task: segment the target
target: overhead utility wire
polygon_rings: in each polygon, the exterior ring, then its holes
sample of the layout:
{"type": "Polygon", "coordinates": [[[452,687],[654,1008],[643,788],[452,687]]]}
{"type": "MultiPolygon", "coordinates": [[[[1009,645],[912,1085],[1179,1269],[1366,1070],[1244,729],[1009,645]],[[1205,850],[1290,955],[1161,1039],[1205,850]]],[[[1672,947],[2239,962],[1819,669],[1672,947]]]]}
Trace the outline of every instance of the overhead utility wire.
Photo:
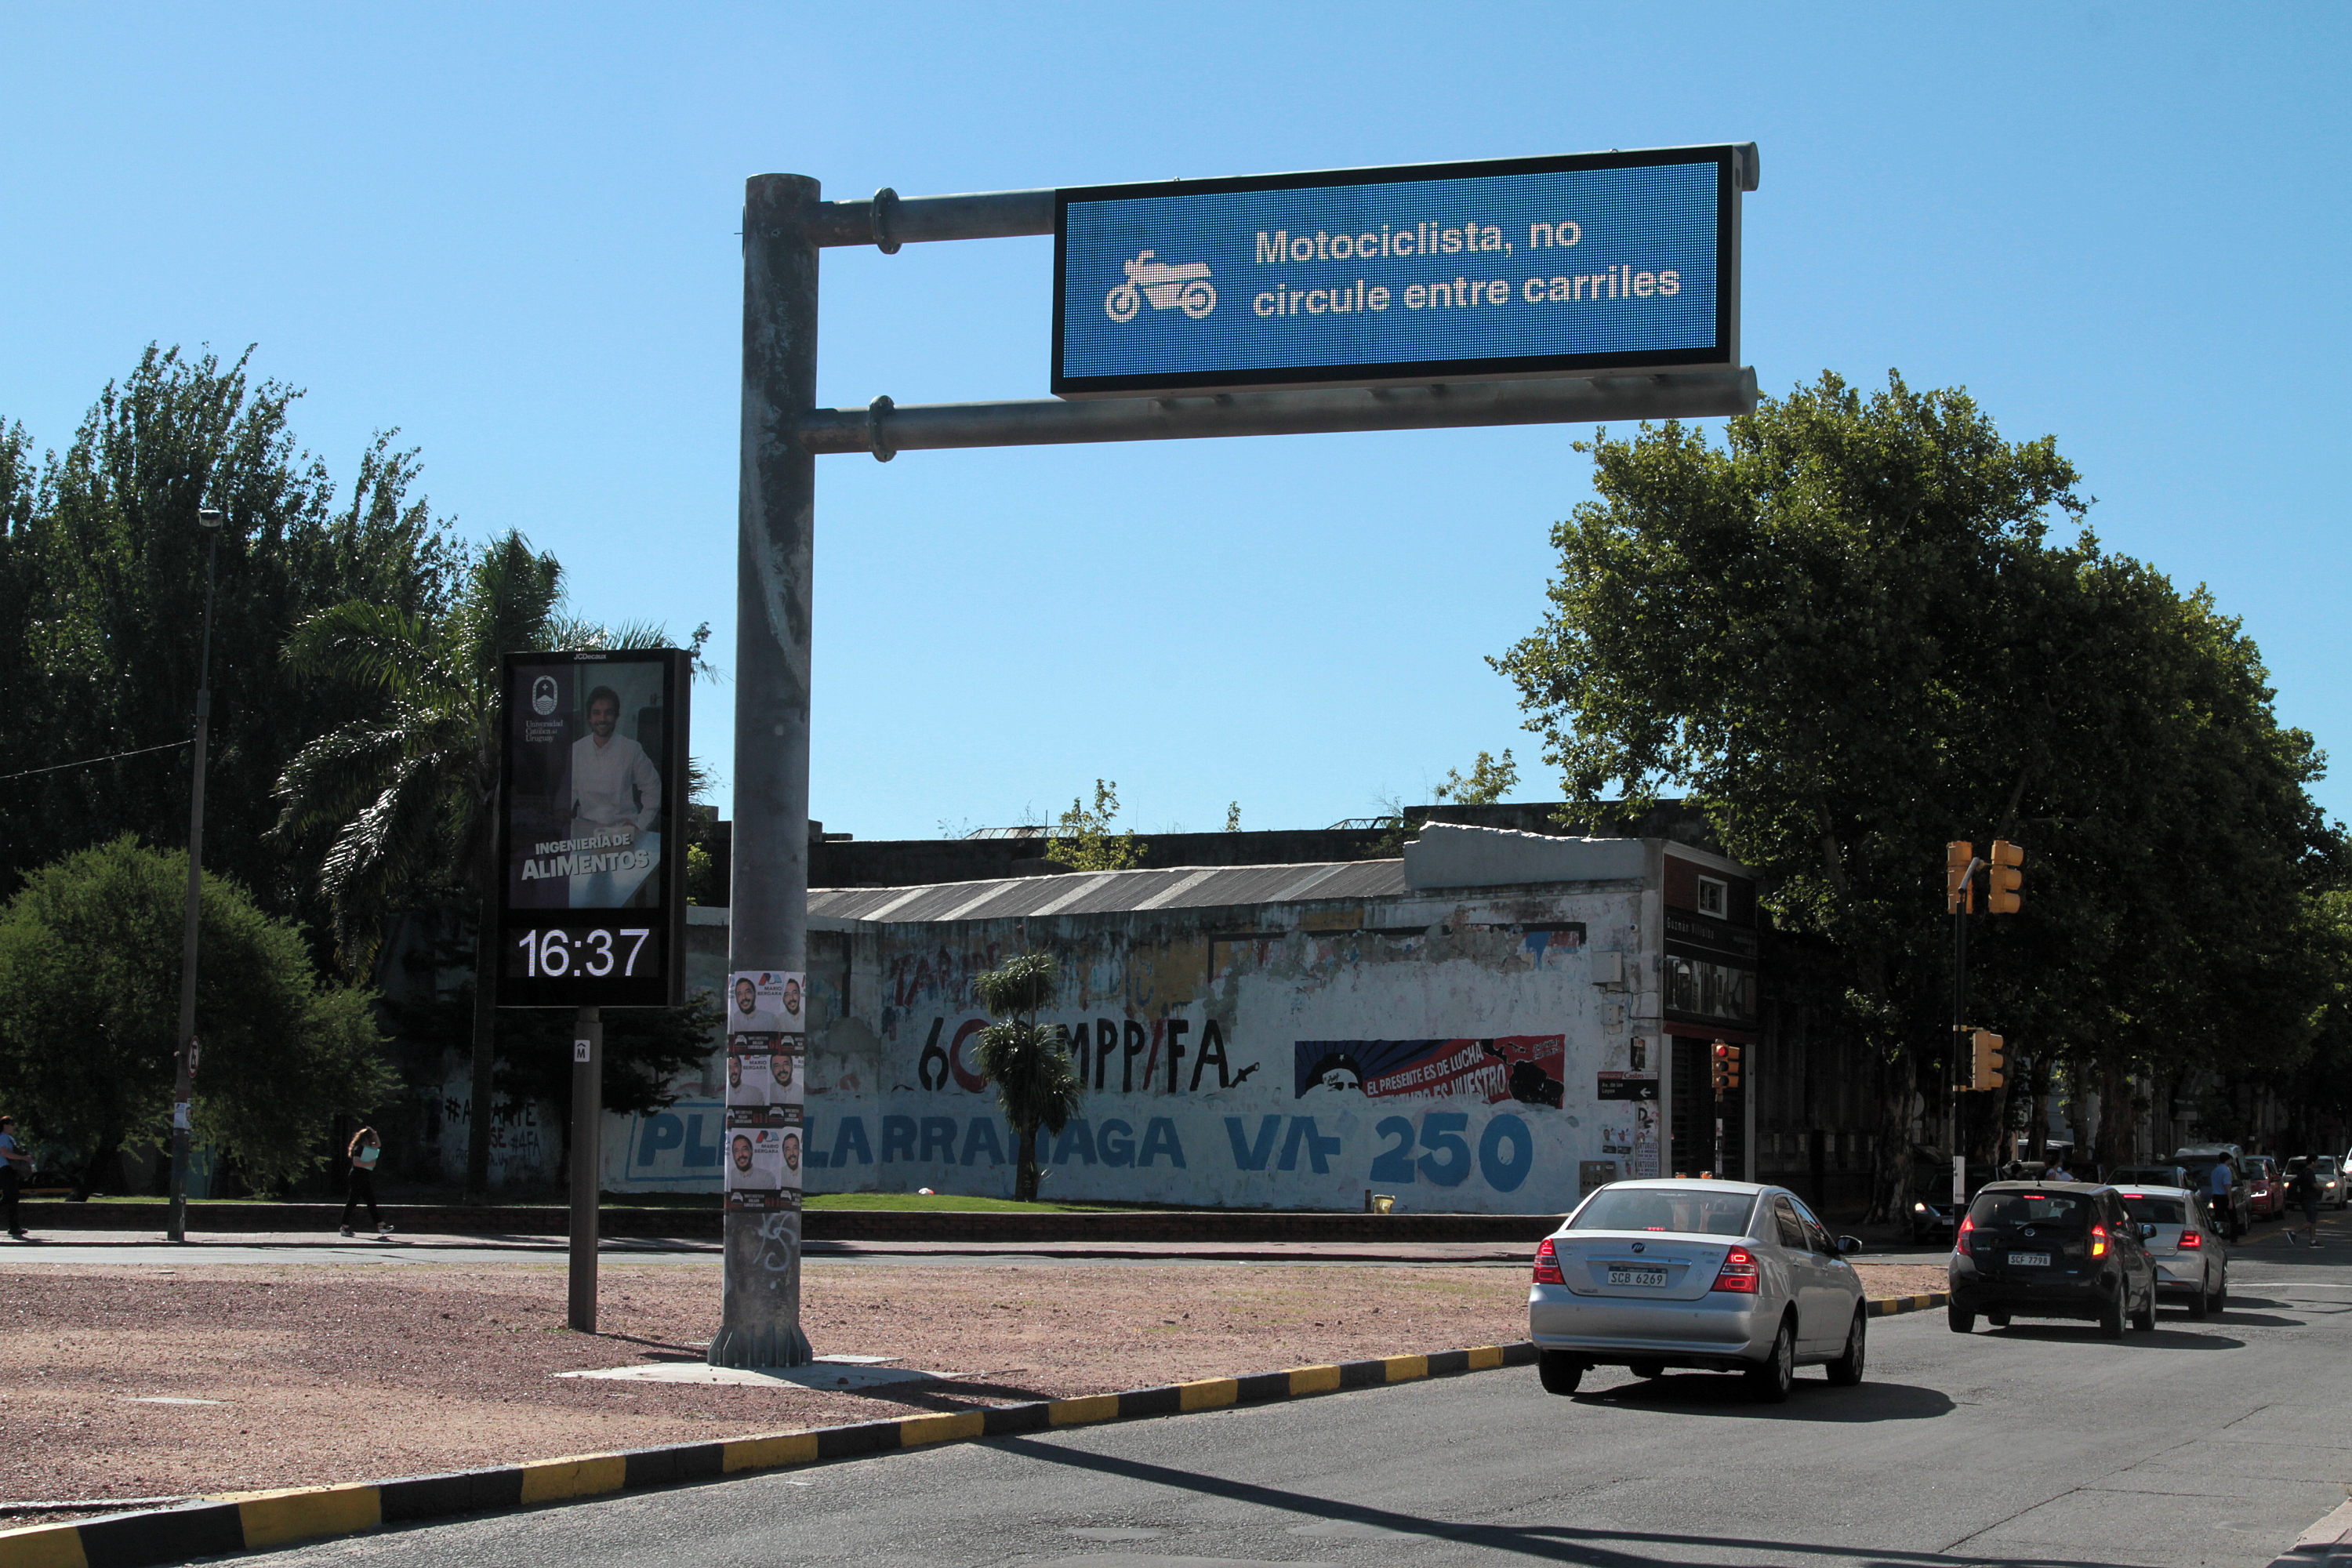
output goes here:
{"type": "Polygon", "coordinates": [[[41,774],[77,768],[184,747],[193,743],[188,739],[164,744],[0,775],[0,783],[11,782],[41,774]]]}

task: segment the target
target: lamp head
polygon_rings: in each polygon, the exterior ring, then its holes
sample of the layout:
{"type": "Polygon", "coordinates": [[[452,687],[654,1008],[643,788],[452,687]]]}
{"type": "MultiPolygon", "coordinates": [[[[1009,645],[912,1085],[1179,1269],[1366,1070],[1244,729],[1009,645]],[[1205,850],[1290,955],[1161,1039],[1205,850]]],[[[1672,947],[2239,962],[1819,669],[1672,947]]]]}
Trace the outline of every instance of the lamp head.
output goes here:
{"type": "Polygon", "coordinates": [[[226,519],[224,510],[213,507],[203,507],[198,510],[197,516],[198,526],[205,531],[217,531],[224,525],[226,519]]]}

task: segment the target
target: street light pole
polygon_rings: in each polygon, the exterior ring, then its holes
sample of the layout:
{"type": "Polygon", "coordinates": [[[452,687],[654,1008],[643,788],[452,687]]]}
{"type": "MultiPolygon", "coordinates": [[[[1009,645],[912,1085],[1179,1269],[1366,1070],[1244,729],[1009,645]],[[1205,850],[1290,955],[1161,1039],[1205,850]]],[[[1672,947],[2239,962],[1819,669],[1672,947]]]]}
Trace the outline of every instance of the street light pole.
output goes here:
{"type": "Polygon", "coordinates": [[[213,622],[217,546],[226,514],[217,508],[200,508],[197,521],[207,535],[205,607],[195,707],[187,885],[184,926],[183,966],[176,1044],[167,1237],[173,1242],[184,1241],[187,1179],[191,1140],[191,1106],[197,1053],[194,1027],[205,781],[210,707],[209,658],[213,622]]]}

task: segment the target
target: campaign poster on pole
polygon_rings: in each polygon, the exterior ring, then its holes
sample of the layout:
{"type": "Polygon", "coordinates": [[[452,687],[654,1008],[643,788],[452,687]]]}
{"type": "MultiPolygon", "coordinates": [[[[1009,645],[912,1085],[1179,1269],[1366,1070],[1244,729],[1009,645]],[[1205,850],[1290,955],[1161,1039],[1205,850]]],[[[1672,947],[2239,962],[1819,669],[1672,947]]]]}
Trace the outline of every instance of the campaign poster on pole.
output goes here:
{"type": "Polygon", "coordinates": [[[730,975],[728,1011],[729,1030],[725,1180],[725,1207],[737,1212],[795,1211],[801,1206],[803,1131],[803,1082],[805,1056],[805,975],[800,972],[745,971],[730,975]]]}

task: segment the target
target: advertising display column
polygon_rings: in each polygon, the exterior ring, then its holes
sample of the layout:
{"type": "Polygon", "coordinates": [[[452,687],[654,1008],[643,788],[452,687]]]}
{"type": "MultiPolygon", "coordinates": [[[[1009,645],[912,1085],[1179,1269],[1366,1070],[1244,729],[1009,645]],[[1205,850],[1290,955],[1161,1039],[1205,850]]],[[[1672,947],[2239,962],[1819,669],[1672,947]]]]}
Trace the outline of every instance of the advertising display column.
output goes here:
{"type": "MultiPolygon", "coordinates": [[[[500,874],[496,914],[498,1006],[573,1008],[570,1327],[584,1332],[595,1330],[604,1007],[677,1006],[683,1000],[685,817],[689,657],[677,649],[510,652],[502,658],[501,772],[497,828],[500,874]]],[[[488,1119],[494,1110],[478,1089],[471,1115],[488,1119]]]]}

